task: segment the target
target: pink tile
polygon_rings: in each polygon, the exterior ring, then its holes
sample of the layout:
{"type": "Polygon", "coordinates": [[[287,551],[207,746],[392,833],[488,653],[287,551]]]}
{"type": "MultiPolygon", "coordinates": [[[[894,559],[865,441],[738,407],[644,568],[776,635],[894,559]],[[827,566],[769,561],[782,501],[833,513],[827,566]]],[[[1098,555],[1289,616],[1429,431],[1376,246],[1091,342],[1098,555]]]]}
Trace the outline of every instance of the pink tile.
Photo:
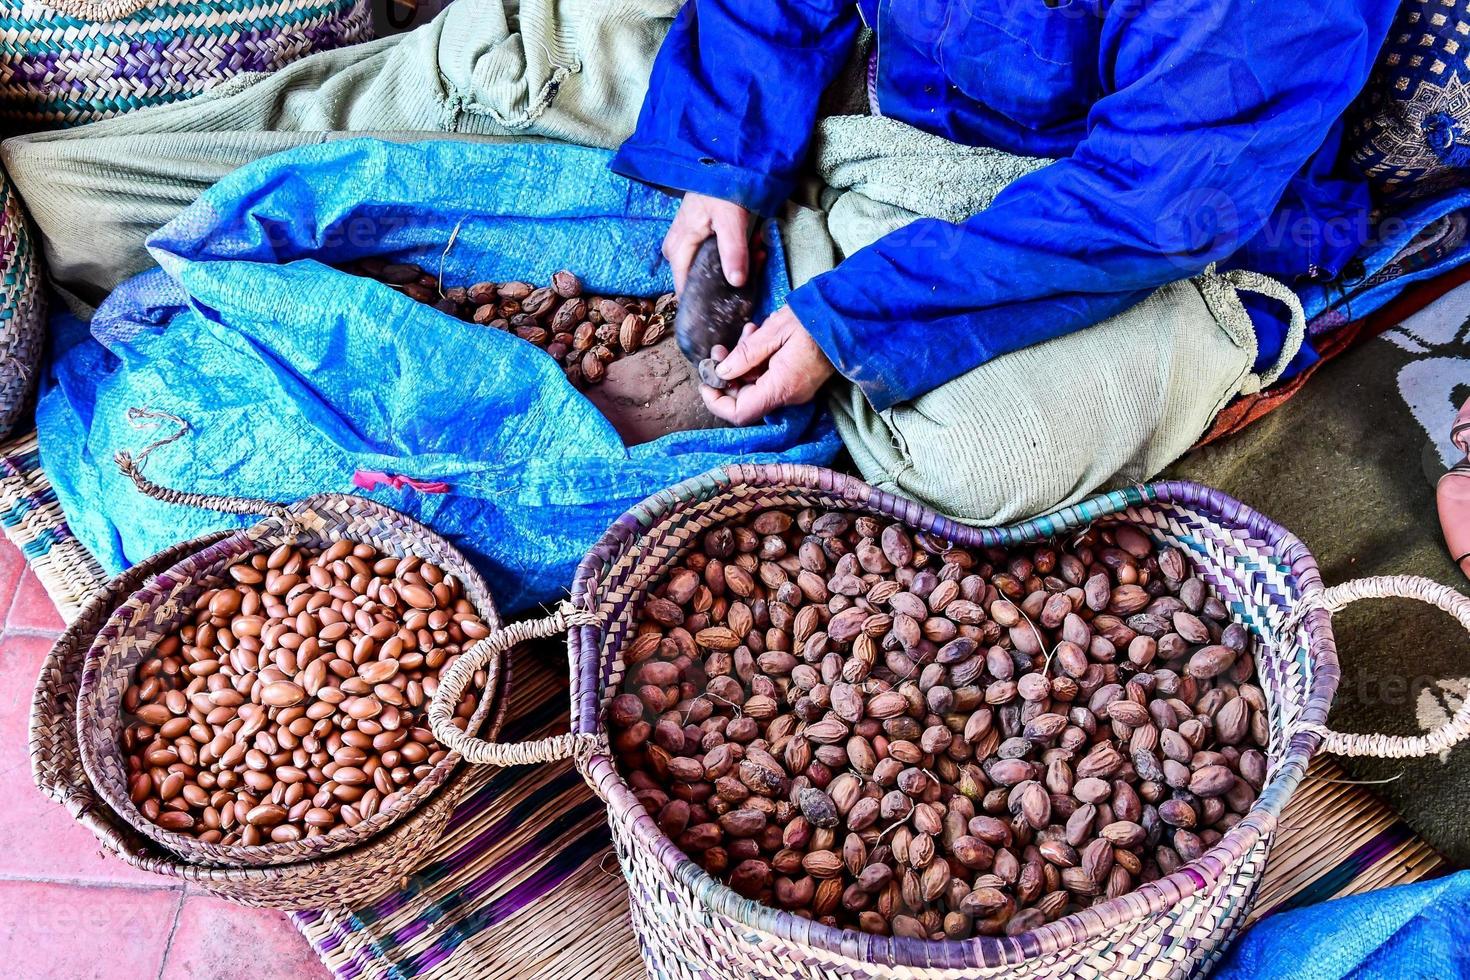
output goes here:
{"type": "Polygon", "coordinates": [[[65,628],[65,624],[35,573],[27,567],[20,579],[6,621],[7,632],[11,630],[41,631],[50,634],[58,634],[65,628]]]}
{"type": "Polygon", "coordinates": [[[0,799],[7,801],[0,808],[0,839],[6,843],[0,850],[0,876],[105,883],[126,883],[177,889],[179,884],[167,878],[136,870],[114,857],[104,856],[94,835],[74,821],[66,810],[43,795],[32,782],[28,752],[30,703],[40,667],[52,643],[49,637],[36,635],[7,635],[0,643],[0,799]]]}
{"type": "Polygon", "coordinates": [[[331,976],[283,913],[238,906],[207,895],[190,893],[183,903],[160,980],[242,980],[246,978],[275,977],[312,980],[331,976]]]}
{"type": "Polygon", "coordinates": [[[0,609],[9,610],[17,586],[26,567],[24,559],[18,548],[7,538],[0,534],[0,609]]]}
{"type": "Polygon", "coordinates": [[[133,888],[88,888],[40,882],[0,881],[0,957],[6,977],[63,977],[78,980],[126,980],[159,976],[182,895],[178,892],[133,888]]]}

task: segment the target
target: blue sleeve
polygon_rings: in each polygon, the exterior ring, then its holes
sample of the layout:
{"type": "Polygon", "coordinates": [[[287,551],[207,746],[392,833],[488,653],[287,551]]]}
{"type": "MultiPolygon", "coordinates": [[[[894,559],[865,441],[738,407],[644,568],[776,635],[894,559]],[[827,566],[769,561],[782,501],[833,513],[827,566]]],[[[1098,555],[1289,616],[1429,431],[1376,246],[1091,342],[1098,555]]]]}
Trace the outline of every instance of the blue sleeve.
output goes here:
{"type": "Polygon", "coordinates": [[[916,397],[1000,355],[1095,324],[1135,303],[1164,283],[1188,277],[1231,254],[1263,228],[1292,177],[1321,145],[1367,78],[1395,7],[1385,0],[1181,0],[1157,4],[1116,3],[1104,24],[1100,60],[1107,91],[1089,114],[1087,135],[1071,155],[1013,182],[983,212],[958,226],[926,218],[864,248],[791,294],[790,306],[841,373],[858,385],[877,411],[916,397]]]}
{"type": "Polygon", "coordinates": [[[852,49],[857,30],[856,6],[849,0],[690,0],[682,9],[658,53],[635,131],[614,156],[610,166],[618,173],[656,185],[727,199],[763,215],[772,215],[791,194],[798,171],[806,157],[822,92],[838,73],[852,49]]]}

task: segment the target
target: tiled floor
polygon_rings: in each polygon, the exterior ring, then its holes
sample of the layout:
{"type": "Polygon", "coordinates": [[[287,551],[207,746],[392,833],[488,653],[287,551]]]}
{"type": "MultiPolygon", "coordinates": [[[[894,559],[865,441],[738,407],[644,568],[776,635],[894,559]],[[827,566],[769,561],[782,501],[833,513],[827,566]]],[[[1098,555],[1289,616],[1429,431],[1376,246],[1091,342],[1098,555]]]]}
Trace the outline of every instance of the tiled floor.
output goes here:
{"type": "Polygon", "coordinates": [[[233,980],[238,977],[315,980],[329,976],[303,939],[280,913],[242,908],[134,869],[101,854],[93,836],[34,788],[29,773],[27,727],[32,690],[44,656],[64,625],[45,593],[14,547],[0,538],[0,611],[5,615],[0,641],[0,926],[0,976],[21,980],[101,978],[123,980],[233,980]]]}

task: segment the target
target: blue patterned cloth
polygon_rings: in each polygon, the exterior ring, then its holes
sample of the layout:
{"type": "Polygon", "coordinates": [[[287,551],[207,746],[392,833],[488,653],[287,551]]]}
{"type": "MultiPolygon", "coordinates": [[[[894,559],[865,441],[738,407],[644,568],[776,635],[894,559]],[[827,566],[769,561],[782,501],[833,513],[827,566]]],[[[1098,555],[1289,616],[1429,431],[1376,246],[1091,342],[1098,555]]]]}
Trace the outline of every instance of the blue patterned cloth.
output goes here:
{"type": "Polygon", "coordinates": [[[1434,192],[1470,184],[1470,0],[1402,0],[1372,79],[1354,112],[1349,143],[1351,160],[1384,199],[1426,196],[1434,192]]]}

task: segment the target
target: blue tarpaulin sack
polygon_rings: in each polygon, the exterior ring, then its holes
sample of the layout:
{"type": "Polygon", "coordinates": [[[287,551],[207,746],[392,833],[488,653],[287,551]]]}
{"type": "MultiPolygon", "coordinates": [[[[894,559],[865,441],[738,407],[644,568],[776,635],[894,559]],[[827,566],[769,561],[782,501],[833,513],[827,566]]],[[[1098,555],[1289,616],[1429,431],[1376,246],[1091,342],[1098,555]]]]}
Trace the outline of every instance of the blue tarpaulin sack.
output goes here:
{"type": "MultiPolygon", "coordinates": [[[[680,432],[631,449],[545,352],[509,334],[460,321],[387,287],[332,268],[356,258],[383,255],[441,272],[446,285],[484,280],[546,282],[561,267],[578,272],[590,292],[639,296],[668,291],[672,280],[658,250],[677,201],[606,171],[606,152],[561,144],[397,143],[356,139],[294,150],[258,161],[224,179],[149,240],[160,268],[123,283],[100,308],[89,327],[60,316],[37,414],[42,461],[73,531],[111,573],[182,539],[251,520],[145,499],[113,465],[114,451],[139,449],[160,434],[138,429],[137,409],[176,416],[189,426],[183,437],[147,456],[146,475],[161,485],[188,491],[290,501],[323,491],[351,492],[364,473],[377,488],[360,491],[430,525],[472,556],[508,612],[557,597],[588,546],[631,504],[686,478],[730,462],[828,463],[840,446],[827,414],[813,405],[786,409],[761,426],[680,432]]],[[[773,240],[763,283],[767,309],[779,303],[788,287],[780,242],[773,240]]]]}

